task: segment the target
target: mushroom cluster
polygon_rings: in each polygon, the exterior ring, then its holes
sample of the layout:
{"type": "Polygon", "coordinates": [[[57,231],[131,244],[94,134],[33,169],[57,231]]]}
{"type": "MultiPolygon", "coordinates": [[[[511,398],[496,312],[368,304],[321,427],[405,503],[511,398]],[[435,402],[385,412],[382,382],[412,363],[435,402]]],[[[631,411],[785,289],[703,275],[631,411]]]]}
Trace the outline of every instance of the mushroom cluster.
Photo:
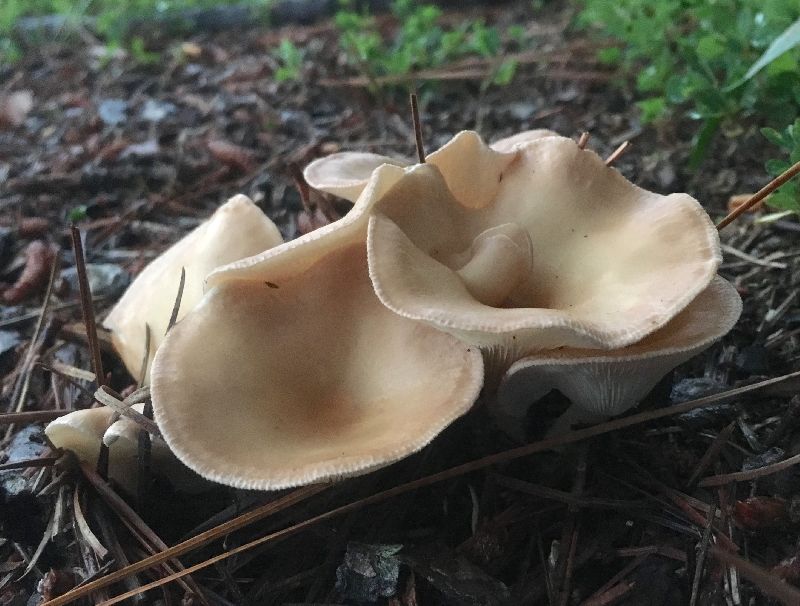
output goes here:
{"type": "Polygon", "coordinates": [[[496,390],[497,413],[511,431],[529,405],[552,389],[559,389],[574,403],[568,419],[617,414],[636,404],[668,370],[710,345],[733,326],[742,308],[736,289],[715,274],[721,258],[717,231],[698,202],[686,194],[659,195],[634,186],[594,153],[548,131],[529,131],[487,146],[476,133],[464,131],[418,165],[373,154],[345,152],[317,160],[306,167],[305,178],[311,186],[354,202],[346,217],[294,240],[213,270],[207,278],[205,297],[175,326],[157,350],[150,373],[155,418],[167,443],[181,461],[208,479],[245,488],[273,489],[368,472],[419,450],[475,402],[483,386],[496,390]]]}
{"type": "MultiPolygon", "coordinates": [[[[204,277],[214,268],[278,245],[283,241],[278,229],[248,197],[238,194],[218,208],[214,214],[154,260],[140,273],[103,323],[112,331],[113,344],[132,376],[139,376],[143,367],[146,371],[143,380],[148,381],[150,363],[166,332],[178,290],[181,273],[186,272],[178,320],[202,299],[204,277]]],[[[74,451],[78,458],[92,464],[96,462],[102,443],[109,447],[109,476],[126,490],[132,491],[136,488],[139,426],[129,418],[119,417],[109,407],[75,410],[51,423],[45,428],[49,439],[57,447],[74,451]]],[[[188,490],[202,486],[188,469],[176,459],[163,439],[152,435],[152,466],[177,487],[188,490]]],[[[143,405],[135,405],[138,412],[142,412],[143,405]]]]}

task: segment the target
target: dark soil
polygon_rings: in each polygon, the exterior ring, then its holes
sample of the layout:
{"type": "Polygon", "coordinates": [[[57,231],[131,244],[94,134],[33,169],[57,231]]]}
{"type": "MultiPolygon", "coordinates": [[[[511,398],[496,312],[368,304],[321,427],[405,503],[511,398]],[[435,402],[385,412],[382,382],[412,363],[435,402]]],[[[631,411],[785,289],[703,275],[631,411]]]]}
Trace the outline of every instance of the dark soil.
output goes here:
{"type": "MultiPolygon", "coordinates": [[[[698,488],[694,477],[757,469],[800,453],[797,382],[788,381],[679,415],[645,423],[444,480],[411,492],[356,507],[192,574],[210,604],[683,604],[768,604],[785,581],[800,583],[798,544],[800,472],[794,467],[713,488],[698,488]],[[732,545],[766,574],[761,580],[723,564],[710,547],[732,545]],[[718,511],[712,541],[703,538],[709,511],[718,511]],[[702,459],[715,442],[721,447],[701,469],[702,459]]],[[[48,273],[47,262],[30,288],[0,308],[0,364],[3,411],[90,407],[91,399],[73,384],[25,360],[31,350],[40,362],[91,368],[74,278],[68,224],[77,218],[90,264],[105,264],[95,305],[100,318],[143,265],[237,192],[251,196],[291,239],[307,220],[290,169],[337,150],[366,150],[411,157],[414,137],[406,98],[411,81],[373,95],[353,82],[330,22],[283,30],[247,29],[176,39],[154,32],[147,43],[161,51],[162,60],[145,65],[128,56],[105,59],[91,37],[32,49],[19,65],[0,68],[0,99],[23,89],[33,92],[33,109],[18,123],[0,127],[0,281],[12,284],[23,270],[25,249],[35,240],[58,250],[66,275],[58,281],[37,341],[32,342],[48,273]],[[270,53],[284,35],[308,49],[301,83],[278,83],[271,77],[277,66],[270,53]]],[[[480,78],[420,83],[425,147],[435,149],[461,129],[478,129],[487,141],[530,128],[549,128],[572,137],[589,130],[590,146],[605,156],[627,139],[633,146],[615,165],[635,183],[660,192],[686,191],[700,199],[715,218],[726,214],[729,195],[756,191],[768,180],[763,168],[768,146],[748,118],[717,136],[705,163],[694,173],[687,169],[695,123],[680,121],[642,127],[628,85],[595,62],[593,44],[568,28],[570,13],[556,6],[534,15],[526,1],[490,11],[447,14],[454,21],[482,15],[501,26],[520,22],[533,37],[537,60],[522,63],[512,86],[482,90],[480,78]]],[[[39,424],[17,423],[5,437],[4,462],[42,460],[32,466],[1,472],[0,604],[35,604],[60,594],[86,576],[100,576],[148,555],[75,465],[50,453],[39,424]],[[100,558],[74,523],[83,517],[110,555],[100,558]],[[77,489],[82,511],[73,509],[77,489]]],[[[746,309],[737,327],[720,342],[667,377],[635,412],[653,410],[790,372],[798,367],[800,251],[796,218],[759,225],[751,213],[723,233],[727,256],[720,272],[739,287],[746,309]]],[[[367,476],[345,481],[180,558],[185,566],[383,490],[519,445],[498,431],[479,406],[418,455],[367,476]]],[[[219,489],[197,498],[157,487],[141,500],[129,499],[147,525],[169,546],[281,495],[219,489]]],[[[539,440],[564,405],[562,396],[551,394],[530,417],[529,441],[539,440]]],[[[156,567],[92,595],[83,602],[92,604],[168,574],[156,567]]],[[[173,581],[135,603],[203,603],[173,581]]],[[[111,387],[122,393],[134,383],[109,348],[103,350],[111,387]]]]}

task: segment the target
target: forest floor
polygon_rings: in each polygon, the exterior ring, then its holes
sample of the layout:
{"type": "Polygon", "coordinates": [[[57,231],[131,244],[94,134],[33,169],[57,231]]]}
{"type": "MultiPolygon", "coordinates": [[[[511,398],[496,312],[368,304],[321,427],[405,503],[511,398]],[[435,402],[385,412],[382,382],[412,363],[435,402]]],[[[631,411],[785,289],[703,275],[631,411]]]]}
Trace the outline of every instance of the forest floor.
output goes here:
{"type": "MultiPolygon", "coordinates": [[[[140,516],[133,521],[108,491],[49,450],[40,423],[8,425],[0,463],[5,538],[0,540],[0,604],[35,604],[58,595],[85,577],[97,578],[160,549],[146,528],[170,546],[269,502],[271,515],[183,554],[180,563],[187,566],[345,505],[343,509],[194,573],[188,586],[170,582],[137,603],[202,604],[186,587],[200,588],[209,604],[537,604],[634,605],[795,603],[796,590],[780,580],[799,584],[800,467],[778,464],[800,452],[798,377],[751,390],[739,389],[798,369],[800,252],[796,217],[760,225],[750,213],[722,233],[725,257],[720,273],[736,285],[744,301],[744,315],[731,334],[664,379],[621,429],[603,425],[588,434],[567,434],[556,451],[535,446],[566,404],[558,393],[545,398],[530,415],[526,451],[494,427],[481,406],[455,423],[422,452],[383,470],[318,490],[257,493],[219,487],[198,498],[156,484],[142,503],[129,500],[140,516]],[[711,396],[683,415],[669,411],[677,403],[711,396]],[[717,485],[701,478],[745,471],[717,485]],[[392,488],[423,478],[420,487],[392,488]]],[[[687,169],[695,123],[679,121],[643,126],[625,82],[595,61],[595,45],[568,28],[570,12],[556,7],[534,15],[528,2],[487,11],[447,13],[454,20],[485,14],[491,23],[523,25],[535,46],[522,54],[516,79],[510,87],[480,86],[493,66],[484,60],[436,71],[433,81],[401,81],[372,95],[342,58],[331,22],[279,30],[258,28],[152,41],[163,46],[162,60],[145,64],[126,54],[110,57],[96,39],[46,44],[0,72],[0,278],[10,285],[21,275],[32,241],[58,249],[61,266],[38,333],[50,263],[37,269],[31,288],[6,287],[0,311],[0,369],[5,412],[57,411],[91,406],[90,383],[49,373],[54,361],[85,370],[92,368],[76,285],[69,224],[77,220],[94,277],[95,310],[101,320],[136,272],[233,194],[246,193],[276,222],[288,240],[310,222],[292,180],[291,168],[337,150],[359,150],[412,157],[415,139],[406,97],[412,85],[421,86],[423,135],[431,151],[462,129],[476,129],[488,141],[532,128],[548,128],[570,137],[590,132],[589,146],[605,157],[626,140],[633,145],[615,166],[636,184],[662,193],[686,191],[700,200],[715,219],[725,216],[730,195],[754,192],[769,180],[763,168],[767,144],[748,120],[717,136],[705,161],[695,172],[687,169]],[[272,51],[285,35],[307,50],[301,82],[275,82],[272,51]],[[32,105],[20,101],[19,91],[31,91],[32,105]]],[[[164,564],[93,593],[83,603],[94,603],[168,575],[164,564]]],[[[123,394],[134,383],[100,332],[109,385],[123,394]]]]}

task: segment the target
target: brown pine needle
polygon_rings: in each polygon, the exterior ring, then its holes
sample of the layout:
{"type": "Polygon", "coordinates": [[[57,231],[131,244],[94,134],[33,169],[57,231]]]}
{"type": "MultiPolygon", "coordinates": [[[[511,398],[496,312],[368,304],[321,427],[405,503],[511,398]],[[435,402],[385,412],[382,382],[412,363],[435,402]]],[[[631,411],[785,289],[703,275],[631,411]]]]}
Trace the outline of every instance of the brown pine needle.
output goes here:
{"type": "Polygon", "coordinates": [[[43,410],[41,411],[33,411],[14,413],[6,413],[0,414],[0,426],[6,425],[10,425],[18,423],[25,423],[48,422],[72,412],[71,410],[43,410]]]}
{"type": "Polygon", "coordinates": [[[177,321],[185,285],[186,277],[185,267],[182,267],[179,282],[178,289],[166,332],[168,333],[170,329],[174,326],[177,321]]]}
{"type": "Polygon", "coordinates": [[[95,374],[98,387],[103,384],[105,375],[103,371],[100,346],[97,334],[92,298],[86,268],[86,262],[82,244],[80,231],[74,224],[71,228],[71,235],[79,287],[82,310],[92,362],[92,368],[95,374]]]}
{"type": "MultiPolygon", "coordinates": [[[[800,377],[800,370],[792,373],[676,405],[636,414],[501,452],[447,469],[441,472],[400,485],[351,503],[347,504],[255,540],[174,574],[144,586],[138,591],[145,591],[165,584],[242,552],[277,539],[287,537],[318,523],[417,489],[495,465],[508,462],[528,455],[577,442],[639,424],[676,415],[741,396],[789,380],[800,377]]],[[[41,606],[61,606],[100,588],[105,587],[125,577],[155,565],[171,557],[175,557],[206,544],[218,536],[218,530],[236,521],[236,519],[199,535],[161,553],[131,565],[46,603],[41,606]],[[205,540],[208,533],[215,533],[213,537],[205,540]]],[[[278,501],[294,498],[300,500],[312,494],[298,495],[304,490],[323,490],[322,486],[311,486],[290,493],[278,501]]],[[[110,605],[132,596],[124,594],[102,604],[110,605]]]]}
{"type": "Polygon", "coordinates": [[[590,137],[590,133],[588,131],[584,131],[581,135],[578,142],[578,147],[581,149],[585,149],[588,143],[590,137]]]}
{"type": "Polygon", "coordinates": [[[697,485],[704,488],[718,486],[734,482],[748,481],[776,473],[782,471],[800,463],[800,453],[781,461],[750,470],[706,477],[697,485]]]}
{"type": "Polygon", "coordinates": [[[426,163],[426,155],[424,149],[422,134],[422,129],[419,111],[417,93],[411,93],[410,97],[410,101],[415,138],[416,147],[419,163],[426,163]]]}
{"type": "Polygon", "coordinates": [[[630,141],[625,141],[615,149],[608,157],[605,161],[606,166],[610,166],[629,149],[631,145],[630,141]]]}
{"type": "Polygon", "coordinates": [[[763,593],[776,599],[787,606],[797,606],[800,602],[800,590],[794,587],[780,578],[761,567],[748,561],[717,546],[711,545],[708,552],[715,558],[725,564],[736,568],[741,574],[759,588],[763,593]]]}
{"type": "MultiPolygon", "coordinates": [[[[45,606],[60,606],[68,604],[93,592],[113,584],[130,575],[145,570],[208,544],[248,525],[254,523],[297,503],[324,490],[328,486],[322,485],[314,485],[297,489],[273,501],[199,534],[194,537],[98,579],[85,584],[47,602],[45,606]]],[[[145,591],[148,587],[143,587],[139,591],[145,591]]]]}
{"type": "Polygon", "coordinates": [[[800,173],[800,161],[792,166],[770,182],[741,205],[736,208],[717,224],[717,229],[721,231],[723,229],[748,210],[760,202],[777,189],[800,173]]]}

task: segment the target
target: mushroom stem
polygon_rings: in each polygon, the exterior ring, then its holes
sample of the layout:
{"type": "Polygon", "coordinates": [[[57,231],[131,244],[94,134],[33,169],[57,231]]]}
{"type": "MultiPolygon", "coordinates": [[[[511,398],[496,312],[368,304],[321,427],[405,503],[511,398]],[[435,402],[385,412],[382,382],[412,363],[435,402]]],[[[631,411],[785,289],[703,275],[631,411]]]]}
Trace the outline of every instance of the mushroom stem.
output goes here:
{"type": "Polygon", "coordinates": [[[419,161],[419,163],[426,163],[426,158],[422,137],[422,130],[419,112],[417,93],[410,93],[410,101],[415,137],[416,149],[419,161]]]}
{"type": "Polygon", "coordinates": [[[504,302],[519,283],[529,274],[532,263],[532,247],[529,234],[515,224],[509,223],[484,231],[474,239],[470,252],[470,257],[462,267],[456,272],[470,293],[479,301],[485,305],[493,307],[499,306],[504,302]]]}

